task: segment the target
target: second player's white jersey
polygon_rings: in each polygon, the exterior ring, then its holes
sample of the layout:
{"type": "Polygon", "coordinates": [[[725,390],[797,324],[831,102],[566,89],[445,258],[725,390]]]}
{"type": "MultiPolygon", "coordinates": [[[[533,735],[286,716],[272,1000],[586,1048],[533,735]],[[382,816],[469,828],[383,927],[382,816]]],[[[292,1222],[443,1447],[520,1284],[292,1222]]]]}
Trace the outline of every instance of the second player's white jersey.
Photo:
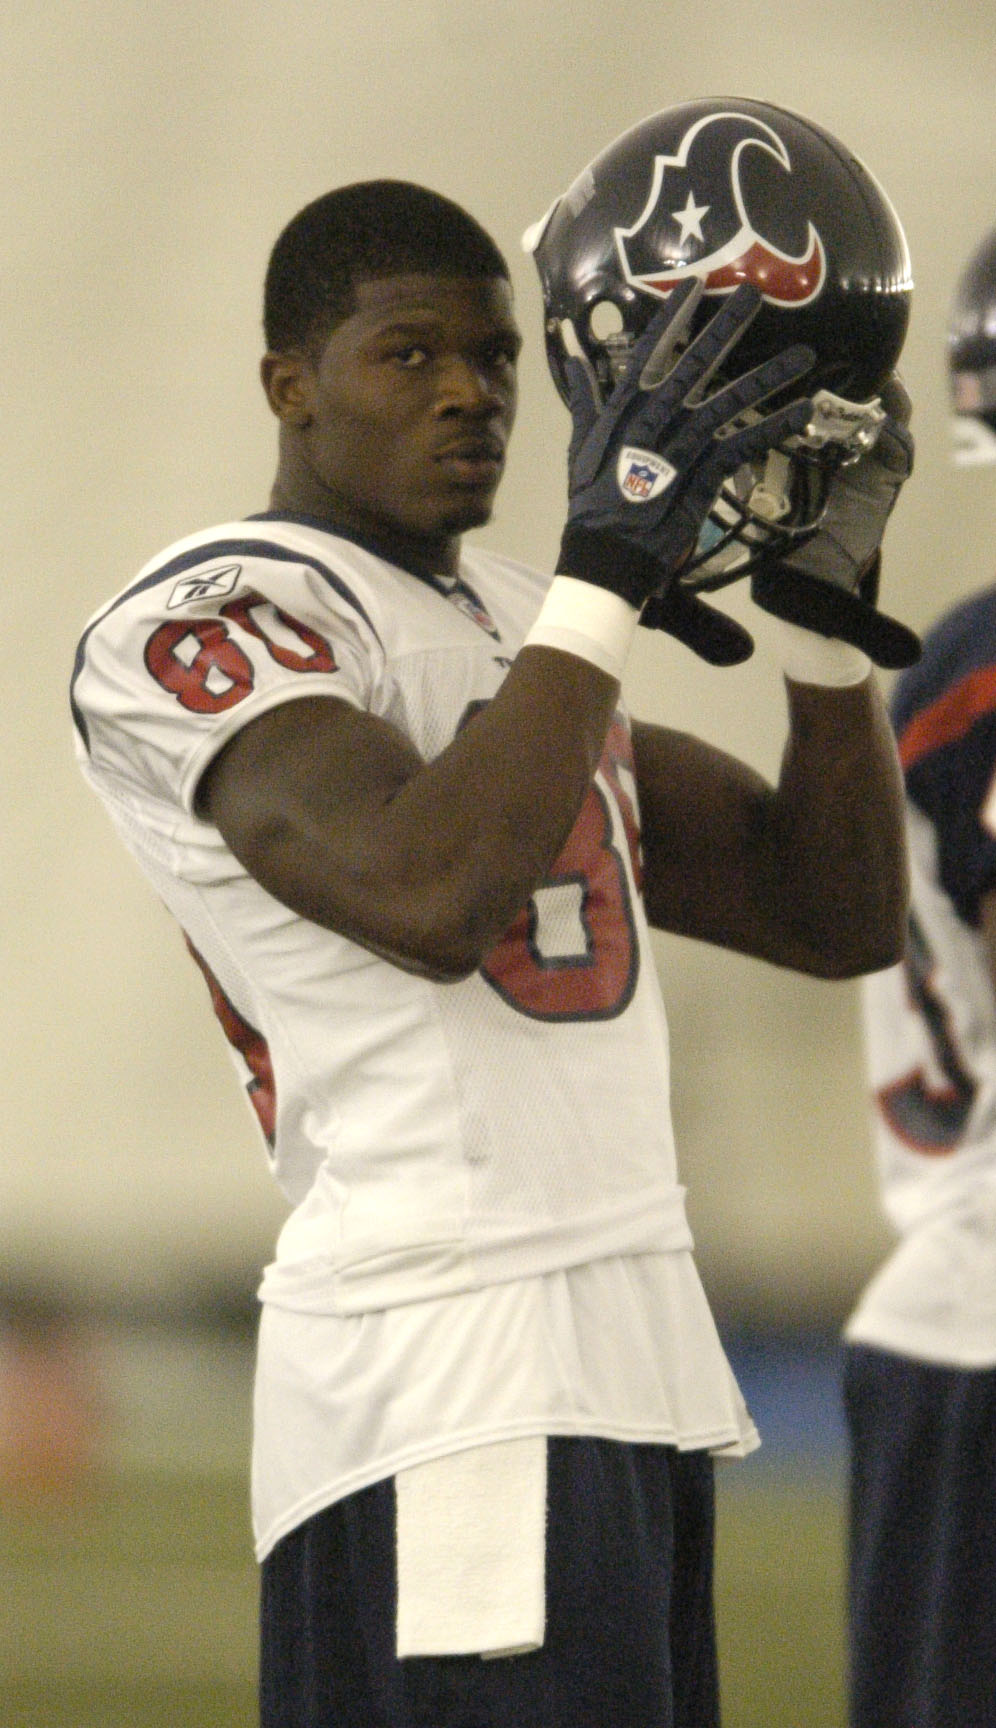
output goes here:
{"type": "Polygon", "coordinates": [[[271,706],[314,695],[337,697],[392,723],[431,761],[498,691],[550,579],[480,550],[465,553],[459,579],[422,580],[304,519],[262,517],[224,525],[171,546],[87,626],[72,686],[80,763],[127,844],[182,927],[204,975],[267,1144],[275,1176],[294,1207],[263,1285],[263,1299],[300,1311],[349,1314],[487,1285],[617,1253],[689,1246],[670,1128],[665,1020],[639,892],[639,820],[626,717],[617,714],[596,779],[559,861],[517,921],[472,978],[446,985],[418,978],[292,913],[251,879],[195,805],[203,770],[235,732],[271,706]]]}
{"type": "Polygon", "coordinates": [[[991,591],[960,605],[926,636],[921,661],[899,679],[891,704],[906,785],[912,895],[907,951],[902,964],[864,980],[863,991],[867,1050],[875,1113],[876,1154],[884,1209],[902,1240],[865,1295],[847,1330],[852,1339],[959,1366],[996,1364],[996,991],[980,919],[980,903],[996,886],[996,595],[991,591]]]}
{"type": "Polygon", "coordinates": [[[996,1003],[982,935],[963,918],[939,879],[937,836],[927,816],[913,803],[907,813],[913,906],[906,955],[903,965],[868,978],[863,987],[869,1072],[873,1090],[877,1155],[885,1211],[898,1232],[907,1233],[943,1213],[954,1211],[982,1185],[990,1188],[996,1202],[996,1003]]]}

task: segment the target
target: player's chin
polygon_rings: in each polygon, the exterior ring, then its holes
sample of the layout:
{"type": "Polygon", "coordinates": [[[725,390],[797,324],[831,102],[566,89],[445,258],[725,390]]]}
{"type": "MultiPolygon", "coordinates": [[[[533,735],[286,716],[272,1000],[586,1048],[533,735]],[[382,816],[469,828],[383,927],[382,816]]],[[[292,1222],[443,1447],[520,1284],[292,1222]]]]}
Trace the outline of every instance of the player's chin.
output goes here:
{"type": "Polygon", "coordinates": [[[461,533],[483,525],[490,521],[493,513],[495,491],[493,487],[489,489],[471,489],[449,497],[443,508],[443,517],[441,525],[447,533],[461,533]]]}

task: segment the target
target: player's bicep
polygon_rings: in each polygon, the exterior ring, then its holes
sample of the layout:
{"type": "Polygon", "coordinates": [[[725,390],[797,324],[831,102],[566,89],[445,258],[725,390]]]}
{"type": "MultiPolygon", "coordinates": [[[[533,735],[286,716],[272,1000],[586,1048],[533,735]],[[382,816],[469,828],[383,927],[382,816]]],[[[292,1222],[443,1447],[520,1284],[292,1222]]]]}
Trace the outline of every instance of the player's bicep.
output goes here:
{"type": "Polygon", "coordinates": [[[415,748],[391,724],[332,696],[287,701],[252,720],[231,739],[209,765],[197,787],[197,811],[218,828],[233,854],[260,884],[295,911],[342,932],[364,934],[366,920],[374,917],[374,936],[378,901],[390,895],[393,872],[384,836],[384,813],[394,796],[423,765],[415,748]]]}

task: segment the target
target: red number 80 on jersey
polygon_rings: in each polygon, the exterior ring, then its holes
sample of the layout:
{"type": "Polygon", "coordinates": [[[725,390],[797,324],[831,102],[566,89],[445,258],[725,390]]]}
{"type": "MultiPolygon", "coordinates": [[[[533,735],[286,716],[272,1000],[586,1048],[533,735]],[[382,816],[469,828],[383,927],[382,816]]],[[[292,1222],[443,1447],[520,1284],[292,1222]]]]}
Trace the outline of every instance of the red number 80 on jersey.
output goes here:
{"type": "Polygon", "coordinates": [[[245,698],[254,686],[253,664],[231,635],[226,620],[235,624],[262,643],[275,663],[290,670],[308,672],[334,672],[337,668],[330,644],[320,635],[258,594],[251,592],[219,608],[220,615],[197,620],[183,619],[161,625],[150,638],[145,648],[145,664],[159,686],[171,692],[188,711],[209,714],[221,713],[245,698]]]}

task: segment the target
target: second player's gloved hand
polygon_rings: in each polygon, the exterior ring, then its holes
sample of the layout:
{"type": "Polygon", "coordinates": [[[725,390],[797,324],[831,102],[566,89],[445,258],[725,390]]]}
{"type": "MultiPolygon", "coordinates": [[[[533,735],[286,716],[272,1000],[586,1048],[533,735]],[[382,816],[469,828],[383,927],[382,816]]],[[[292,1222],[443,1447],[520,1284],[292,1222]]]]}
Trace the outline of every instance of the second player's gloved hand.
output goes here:
{"type": "Polygon", "coordinates": [[[706,658],[724,664],[745,658],[753,643],[737,623],[677,587],[678,576],[723,481],[745,463],[757,459],[808,423],[812,405],[804,398],[748,425],[733,425],[739,417],[805,375],[813,363],[812,350],[797,345],[704,396],[705,387],[758,312],[762,299],[755,288],[743,283],[680,354],[703,288],[694,278],[675,289],[633,348],[627,369],[604,405],[590,366],[580,357],[567,361],[573,431],[569,454],[569,506],[557,570],[609,590],[646,611],[646,622],[674,633],[706,658]]]}
{"type": "Polygon", "coordinates": [[[840,467],[831,479],[827,501],[816,534],[794,552],[756,570],[751,579],[751,597],[760,607],[790,622],[859,647],[878,665],[892,669],[910,665],[919,657],[920,641],[911,629],[877,610],[881,539],[900,490],[913,468],[913,441],[909,430],[910,400],[898,377],[892,376],[883,387],[880,400],[886,416],[871,447],[856,460],[840,467]]]}

